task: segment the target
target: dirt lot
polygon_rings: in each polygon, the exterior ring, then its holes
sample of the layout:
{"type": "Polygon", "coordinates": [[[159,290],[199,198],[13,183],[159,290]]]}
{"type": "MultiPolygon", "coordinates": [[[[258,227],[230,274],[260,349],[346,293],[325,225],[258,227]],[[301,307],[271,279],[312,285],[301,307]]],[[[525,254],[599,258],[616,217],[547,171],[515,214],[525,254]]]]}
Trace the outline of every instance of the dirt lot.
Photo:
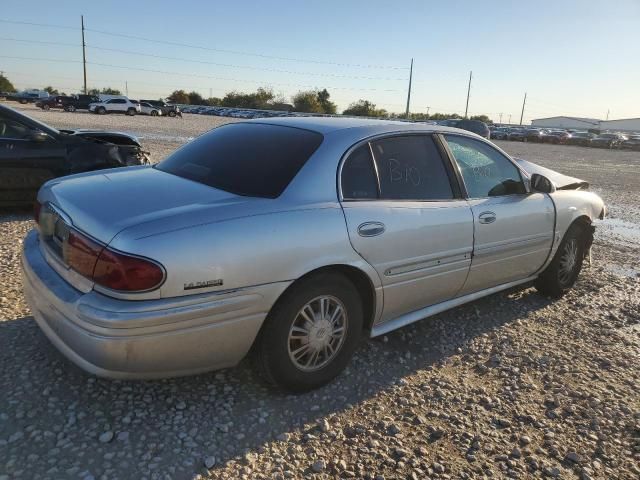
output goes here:
{"type": "MultiPolygon", "coordinates": [[[[0,480],[19,478],[133,478],[381,478],[528,478],[532,477],[636,479],[640,473],[640,153],[499,142],[507,152],[592,182],[609,206],[611,218],[599,223],[592,268],[584,271],[575,289],[560,301],[550,301],[529,288],[502,293],[444,313],[376,340],[364,341],[348,370],[328,387],[302,396],[287,396],[266,389],[245,362],[234,369],[187,378],[148,382],[109,381],[89,376],[64,359],[40,333],[22,296],[19,269],[20,242],[32,224],[27,214],[3,212],[0,219],[0,480]]],[[[187,139],[220,124],[224,119],[186,115],[184,119],[36,112],[31,107],[28,112],[57,127],[109,128],[137,133],[157,160],[187,139]]]]}

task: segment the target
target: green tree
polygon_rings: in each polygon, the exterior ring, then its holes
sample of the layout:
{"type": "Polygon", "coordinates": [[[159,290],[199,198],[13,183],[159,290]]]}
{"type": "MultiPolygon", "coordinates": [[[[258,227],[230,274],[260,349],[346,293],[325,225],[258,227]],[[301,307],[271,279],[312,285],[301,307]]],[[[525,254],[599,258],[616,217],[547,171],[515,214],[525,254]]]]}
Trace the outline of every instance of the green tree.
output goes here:
{"type": "Polygon", "coordinates": [[[169,103],[180,104],[188,104],[190,103],[189,99],[189,95],[183,90],[176,90],[170,95],[169,95],[167,99],[169,103]]]}
{"type": "Polygon", "coordinates": [[[329,114],[335,114],[337,111],[337,105],[329,100],[330,95],[326,88],[317,92],[317,97],[319,102],[323,109],[324,113],[329,114]]]}
{"type": "Polygon", "coordinates": [[[106,87],[101,89],[95,88],[89,89],[87,93],[90,95],[97,95],[101,94],[112,95],[122,95],[121,91],[117,89],[115,89],[111,87],[106,87]]]}
{"type": "Polygon", "coordinates": [[[360,99],[356,102],[351,103],[347,109],[343,111],[343,115],[361,116],[378,117],[384,116],[388,116],[388,112],[383,109],[376,109],[376,105],[371,102],[367,100],[360,99]]]}
{"type": "Polygon", "coordinates": [[[292,99],[294,110],[299,112],[332,114],[336,113],[337,108],[335,104],[329,100],[330,96],[329,92],[325,89],[321,90],[315,90],[301,91],[294,95],[292,99]]]}
{"type": "Polygon", "coordinates": [[[484,115],[479,115],[471,116],[470,119],[472,120],[476,120],[481,121],[488,124],[492,124],[493,122],[488,116],[483,114],[484,115]]]}
{"type": "Polygon", "coordinates": [[[43,91],[47,91],[50,95],[59,95],[59,91],[51,86],[46,86],[43,91]]]}
{"type": "Polygon", "coordinates": [[[199,93],[195,91],[192,91],[188,93],[189,100],[188,104],[189,103],[192,105],[202,105],[205,103],[203,98],[199,93]]]}
{"type": "Polygon", "coordinates": [[[3,75],[0,75],[0,92],[15,92],[16,90],[14,86],[8,78],[3,75]]]}
{"type": "Polygon", "coordinates": [[[221,104],[226,107],[237,108],[266,109],[270,109],[272,105],[275,95],[271,89],[259,88],[253,93],[246,93],[234,91],[228,92],[222,100],[221,104]]]}
{"type": "Polygon", "coordinates": [[[220,106],[222,103],[222,99],[217,97],[209,97],[209,98],[205,100],[205,104],[209,106],[220,106]]]}
{"type": "Polygon", "coordinates": [[[324,113],[323,107],[318,98],[318,95],[316,91],[311,90],[309,91],[301,91],[294,95],[292,99],[295,111],[299,112],[312,113],[324,113]]]}

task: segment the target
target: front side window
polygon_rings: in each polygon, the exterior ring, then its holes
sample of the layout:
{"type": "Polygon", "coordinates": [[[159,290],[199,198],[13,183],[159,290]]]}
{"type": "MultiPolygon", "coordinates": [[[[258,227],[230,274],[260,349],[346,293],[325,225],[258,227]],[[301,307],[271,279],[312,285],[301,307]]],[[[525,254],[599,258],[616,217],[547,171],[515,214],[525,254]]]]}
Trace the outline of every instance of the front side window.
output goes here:
{"type": "Polygon", "coordinates": [[[27,138],[32,131],[29,127],[23,124],[11,119],[0,116],[0,138],[5,139],[23,139],[27,138]]]}
{"type": "Polygon", "coordinates": [[[380,198],[394,200],[434,200],[453,199],[451,184],[439,152],[431,136],[423,135],[411,135],[402,137],[392,137],[370,142],[379,177],[380,187],[380,198]]]}
{"type": "Polygon", "coordinates": [[[320,145],[324,138],[320,133],[298,128],[256,123],[236,123],[214,129],[183,146],[156,166],[159,170],[216,188],[240,195],[256,197],[276,198],[281,194],[298,172],[320,145]]]}
{"type": "Polygon", "coordinates": [[[498,151],[485,143],[468,137],[449,135],[445,135],[446,140],[459,167],[466,186],[469,197],[476,198],[527,193],[519,171],[514,164],[498,151]]]}

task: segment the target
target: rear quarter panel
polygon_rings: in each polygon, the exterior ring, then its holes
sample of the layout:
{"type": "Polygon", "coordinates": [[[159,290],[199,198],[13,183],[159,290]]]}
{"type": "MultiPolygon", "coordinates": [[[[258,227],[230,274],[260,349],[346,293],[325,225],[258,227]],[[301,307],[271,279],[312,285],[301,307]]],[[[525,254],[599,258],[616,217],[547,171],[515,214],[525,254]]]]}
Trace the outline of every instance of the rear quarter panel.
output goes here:
{"type": "Polygon", "coordinates": [[[380,285],[376,272],[352,248],[347,234],[344,216],[338,203],[313,206],[285,211],[252,215],[193,226],[149,235],[144,224],[125,230],[115,237],[110,246],[119,250],[151,258],[161,263],[167,271],[166,282],[161,286],[160,297],[165,298],[212,291],[221,291],[277,282],[290,282],[318,268],[338,264],[355,266],[367,274],[376,288],[380,285]],[[185,285],[212,282],[219,284],[209,287],[185,290],[185,285]]]}

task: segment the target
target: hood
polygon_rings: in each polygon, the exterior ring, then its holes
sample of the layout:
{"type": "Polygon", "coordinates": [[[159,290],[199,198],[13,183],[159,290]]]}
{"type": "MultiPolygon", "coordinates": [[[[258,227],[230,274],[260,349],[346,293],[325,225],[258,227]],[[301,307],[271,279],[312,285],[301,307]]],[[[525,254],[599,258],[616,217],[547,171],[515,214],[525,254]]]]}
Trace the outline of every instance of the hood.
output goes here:
{"type": "Polygon", "coordinates": [[[87,138],[122,145],[131,145],[142,146],[139,140],[135,135],[123,132],[98,130],[86,129],[75,129],[73,130],[60,130],[64,133],[78,137],[87,138]]]}
{"type": "Polygon", "coordinates": [[[76,228],[107,244],[120,232],[131,227],[148,224],[148,235],[178,228],[183,228],[207,221],[218,221],[246,214],[245,205],[263,200],[239,196],[169,174],[150,167],[127,167],[75,175],[50,181],[43,186],[38,196],[39,203],[50,202],[65,213],[76,228]]]}
{"type": "Polygon", "coordinates": [[[522,169],[530,175],[536,173],[544,176],[552,182],[558,190],[585,189],[589,187],[589,182],[573,177],[568,176],[555,171],[525,160],[517,158],[513,159],[519,164],[522,169]]]}

